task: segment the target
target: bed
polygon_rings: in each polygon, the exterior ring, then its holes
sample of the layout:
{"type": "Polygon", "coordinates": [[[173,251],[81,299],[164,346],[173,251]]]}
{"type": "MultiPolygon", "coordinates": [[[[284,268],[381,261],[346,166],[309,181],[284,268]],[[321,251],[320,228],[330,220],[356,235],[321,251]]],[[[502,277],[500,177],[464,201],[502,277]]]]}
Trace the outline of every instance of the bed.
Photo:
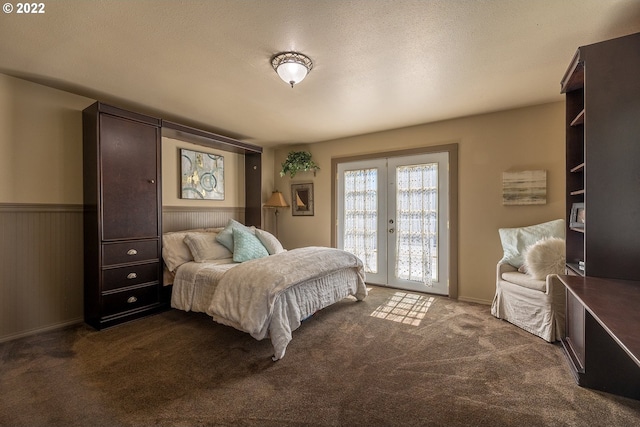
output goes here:
{"type": "Polygon", "coordinates": [[[270,337],[274,352],[273,361],[283,358],[294,330],[300,327],[302,321],[319,310],[350,296],[359,301],[366,298],[365,274],[361,260],[352,254],[335,248],[319,247],[306,247],[286,251],[273,235],[265,231],[245,226],[231,219],[225,228],[198,229],[163,234],[163,257],[168,273],[164,284],[173,283],[171,303],[172,307],[180,310],[206,313],[215,321],[248,333],[258,341],[270,337]]]}

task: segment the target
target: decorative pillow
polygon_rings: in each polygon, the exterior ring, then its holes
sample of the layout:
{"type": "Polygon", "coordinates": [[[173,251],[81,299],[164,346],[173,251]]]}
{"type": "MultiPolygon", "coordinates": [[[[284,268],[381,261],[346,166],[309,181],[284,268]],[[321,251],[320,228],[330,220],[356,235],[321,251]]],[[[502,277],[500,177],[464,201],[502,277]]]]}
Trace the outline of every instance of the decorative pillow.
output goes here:
{"type": "Polygon", "coordinates": [[[270,256],[267,250],[256,236],[249,231],[238,228],[233,228],[233,239],[234,243],[233,260],[235,262],[243,262],[255,259],[270,256]]]}
{"type": "Polygon", "coordinates": [[[225,258],[229,258],[233,255],[227,248],[216,241],[217,233],[189,233],[184,238],[184,242],[188,247],[195,261],[200,263],[209,260],[213,260],[225,258]]]}
{"type": "Polygon", "coordinates": [[[181,265],[187,262],[193,261],[193,257],[188,246],[185,244],[184,239],[187,234],[191,232],[201,232],[205,229],[195,229],[191,230],[163,233],[163,240],[162,255],[167,268],[172,272],[181,265]]]}
{"type": "Polygon", "coordinates": [[[563,219],[559,219],[543,223],[526,227],[516,228],[503,228],[499,229],[499,233],[504,253],[501,263],[507,262],[516,268],[520,268],[524,262],[523,253],[526,248],[541,239],[549,237],[565,238],[565,223],[563,219]]]}
{"type": "Polygon", "coordinates": [[[281,243],[274,235],[264,230],[256,229],[255,231],[255,235],[260,241],[267,250],[270,256],[271,255],[277,254],[285,251],[281,243]]]}
{"type": "Polygon", "coordinates": [[[234,252],[233,230],[237,228],[252,233],[256,232],[254,227],[249,228],[234,219],[230,219],[224,229],[217,234],[216,240],[221,244],[226,247],[229,251],[234,252]]]}
{"type": "Polygon", "coordinates": [[[548,274],[563,274],[565,265],[565,240],[561,238],[545,238],[528,247],[524,252],[524,256],[527,273],[535,279],[541,280],[546,278],[548,274]]]}

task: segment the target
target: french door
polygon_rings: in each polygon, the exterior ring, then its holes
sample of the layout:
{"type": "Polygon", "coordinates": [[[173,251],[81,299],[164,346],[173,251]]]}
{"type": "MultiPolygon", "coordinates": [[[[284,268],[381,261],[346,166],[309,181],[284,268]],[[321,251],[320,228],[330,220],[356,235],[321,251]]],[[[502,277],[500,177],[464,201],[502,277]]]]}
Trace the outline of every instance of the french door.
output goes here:
{"type": "Polygon", "coordinates": [[[404,157],[392,157],[343,163],[338,164],[337,206],[338,248],[351,252],[361,258],[364,264],[368,283],[376,284],[409,290],[448,295],[449,250],[448,213],[448,152],[443,152],[404,157]]]}

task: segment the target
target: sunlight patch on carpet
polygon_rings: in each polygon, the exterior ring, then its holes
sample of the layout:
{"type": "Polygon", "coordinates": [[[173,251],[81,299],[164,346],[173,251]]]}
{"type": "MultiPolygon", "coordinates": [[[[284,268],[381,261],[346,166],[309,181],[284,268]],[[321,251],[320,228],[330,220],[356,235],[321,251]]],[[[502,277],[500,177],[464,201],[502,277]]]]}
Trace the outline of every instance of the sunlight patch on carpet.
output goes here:
{"type": "Polygon", "coordinates": [[[419,325],[426,314],[429,308],[435,301],[435,297],[431,297],[415,294],[403,292],[395,292],[392,296],[375,310],[375,311],[369,316],[415,326],[419,325]]]}

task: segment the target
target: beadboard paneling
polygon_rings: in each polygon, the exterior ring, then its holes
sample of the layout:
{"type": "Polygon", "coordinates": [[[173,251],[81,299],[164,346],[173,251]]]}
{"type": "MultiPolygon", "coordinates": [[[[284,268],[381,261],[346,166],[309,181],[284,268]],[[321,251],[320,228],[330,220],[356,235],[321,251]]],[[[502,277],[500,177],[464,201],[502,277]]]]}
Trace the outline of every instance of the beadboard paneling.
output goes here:
{"type": "Polygon", "coordinates": [[[222,227],[226,225],[229,219],[234,219],[240,222],[244,223],[244,208],[239,207],[223,208],[199,207],[187,207],[163,206],[162,224],[163,232],[177,231],[195,228],[218,227],[222,227]]]}
{"type": "Polygon", "coordinates": [[[83,205],[5,204],[0,204],[0,342],[82,321],[83,315],[83,250],[82,227],[83,205]]]}
{"type": "MultiPolygon", "coordinates": [[[[83,205],[19,204],[0,203],[0,342],[9,340],[83,321],[83,205]]],[[[193,228],[225,226],[229,218],[244,222],[244,208],[163,207],[163,232],[193,228]]]]}

